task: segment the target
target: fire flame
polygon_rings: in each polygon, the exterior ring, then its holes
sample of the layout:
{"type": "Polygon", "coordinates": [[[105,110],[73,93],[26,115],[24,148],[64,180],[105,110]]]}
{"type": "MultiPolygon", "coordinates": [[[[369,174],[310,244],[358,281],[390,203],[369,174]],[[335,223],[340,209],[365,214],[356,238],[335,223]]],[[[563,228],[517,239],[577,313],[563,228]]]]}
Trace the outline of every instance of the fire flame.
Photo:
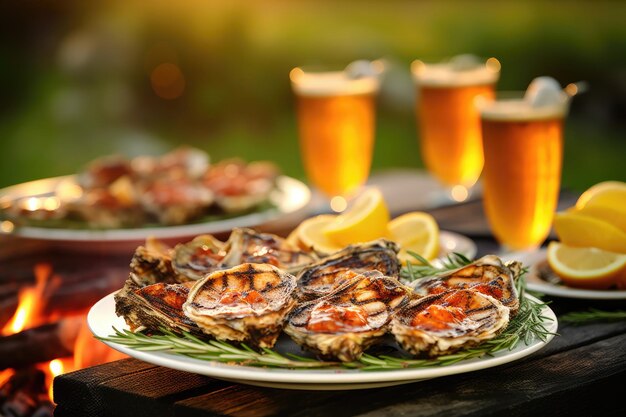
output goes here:
{"type": "MultiPolygon", "coordinates": [[[[41,263],[34,266],[35,284],[21,289],[18,296],[18,306],[13,316],[9,321],[0,331],[1,336],[8,336],[39,325],[60,319],[57,315],[44,315],[47,302],[51,294],[60,284],[60,278],[52,273],[52,265],[45,263],[41,263]]],[[[74,356],[67,358],[58,358],[46,363],[37,364],[37,368],[43,371],[46,375],[46,384],[50,401],[53,401],[53,379],[59,375],[89,366],[92,366],[128,357],[95,340],[88,329],[86,320],[83,321],[74,344],[74,356]]],[[[12,369],[0,370],[0,387],[6,383],[16,372],[12,369]]],[[[86,317],[86,312],[78,311],[74,313],[86,317]]]]}
{"type": "Polygon", "coordinates": [[[38,324],[43,320],[41,313],[45,307],[47,299],[51,291],[57,286],[59,281],[58,277],[53,277],[51,264],[41,263],[34,266],[34,272],[36,281],[35,285],[26,287],[20,290],[18,306],[12,318],[3,328],[1,334],[5,336],[20,332],[26,328],[32,327],[38,324]]]}

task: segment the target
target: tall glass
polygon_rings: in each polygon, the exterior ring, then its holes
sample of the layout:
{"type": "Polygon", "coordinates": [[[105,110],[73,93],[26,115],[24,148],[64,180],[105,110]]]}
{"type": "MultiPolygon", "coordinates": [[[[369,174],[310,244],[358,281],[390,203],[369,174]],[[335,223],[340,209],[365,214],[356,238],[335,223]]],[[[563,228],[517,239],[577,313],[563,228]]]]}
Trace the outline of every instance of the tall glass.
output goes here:
{"type": "Polygon", "coordinates": [[[426,167],[443,185],[449,189],[454,200],[461,201],[467,198],[469,190],[477,181],[483,168],[483,151],[482,147],[480,117],[475,105],[477,97],[493,98],[496,84],[499,78],[500,64],[494,57],[484,62],[479,61],[469,66],[458,65],[453,61],[436,64],[427,64],[420,61],[413,61],[411,68],[416,87],[416,113],[420,135],[420,144],[422,157],[426,167]]]}
{"type": "Polygon", "coordinates": [[[479,106],[481,115],[485,163],[483,177],[484,201],[486,215],[495,237],[508,250],[529,250],[538,248],[548,235],[557,205],[560,185],[563,147],[563,124],[567,109],[567,99],[564,97],[561,103],[537,108],[531,106],[526,99],[508,98],[481,102],[479,106]]]}
{"type": "Polygon", "coordinates": [[[375,123],[375,100],[379,87],[378,74],[355,77],[346,71],[326,72],[309,72],[297,67],[290,74],[292,87],[297,99],[297,110],[301,157],[309,181],[329,198],[338,197],[346,198],[356,193],[367,180],[370,170],[374,145],[375,123]]]}

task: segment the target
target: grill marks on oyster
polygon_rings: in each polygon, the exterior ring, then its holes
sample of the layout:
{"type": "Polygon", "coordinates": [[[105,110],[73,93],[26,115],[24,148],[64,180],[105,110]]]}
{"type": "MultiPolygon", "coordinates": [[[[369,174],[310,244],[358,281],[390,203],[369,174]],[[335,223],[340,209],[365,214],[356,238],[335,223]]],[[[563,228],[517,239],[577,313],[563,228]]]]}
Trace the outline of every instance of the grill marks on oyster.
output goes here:
{"type": "Polygon", "coordinates": [[[195,322],[205,333],[212,335],[218,339],[248,343],[254,346],[272,348],[282,329],[285,317],[292,310],[296,303],[292,295],[296,285],[295,277],[271,265],[246,263],[227,270],[213,272],[195,284],[183,306],[184,314],[195,322]]]}
{"type": "Polygon", "coordinates": [[[408,301],[410,290],[394,278],[371,274],[370,276],[356,275],[350,282],[324,297],[298,305],[289,316],[284,330],[296,343],[317,353],[323,357],[335,358],[348,362],[358,359],[367,348],[376,343],[386,334],[388,325],[394,313],[408,301]]]}
{"type": "Polygon", "coordinates": [[[396,339],[403,349],[415,355],[424,353],[430,356],[436,356],[453,353],[461,349],[475,346],[494,337],[507,327],[509,320],[509,309],[492,297],[471,289],[462,289],[448,291],[413,300],[409,304],[396,314],[392,321],[391,330],[396,339]]]}
{"type": "Polygon", "coordinates": [[[116,307],[116,315],[123,316],[132,331],[143,327],[157,332],[161,327],[177,332],[184,331],[196,334],[202,334],[198,326],[191,320],[183,314],[182,305],[187,299],[190,290],[194,283],[188,282],[181,284],[173,284],[159,283],[139,288],[134,282],[129,280],[123,289],[115,295],[116,307]]]}
{"type": "Polygon", "coordinates": [[[510,262],[505,265],[499,258],[493,255],[487,255],[466,266],[435,277],[422,279],[415,282],[414,286],[416,294],[425,295],[436,294],[453,289],[471,289],[493,297],[511,310],[511,314],[515,315],[519,307],[519,298],[515,284],[521,273],[522,265],[518,262],[510,262]]]}
{"type": "Polygon", "coordinates": [[[386,276],[397,277],[400,270],[400,263],[397,258],[398,246],[392,242],[384,239],[380,239],[371,242],[357,245],[351,245],[336,253],[304,268],[298,276],[298,297],[303,300],[311,300],[328,294],[354,278],[354,274],[370,271],[378,271],[386,276]]]}

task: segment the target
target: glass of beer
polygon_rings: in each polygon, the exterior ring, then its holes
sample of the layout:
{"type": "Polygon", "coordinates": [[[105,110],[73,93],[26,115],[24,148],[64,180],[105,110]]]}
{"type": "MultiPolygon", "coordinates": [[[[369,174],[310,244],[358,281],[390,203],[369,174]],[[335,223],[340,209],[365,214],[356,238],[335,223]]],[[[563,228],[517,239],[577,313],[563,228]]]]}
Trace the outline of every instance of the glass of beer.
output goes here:
{"type": "Polygon", "coordinates": [[[568,106],[569,98],[555,81],[551,79],[553,87],[531,92],[533,83],[524,97],[519,93],[515,95],[510,93],[496,99],[481,101],[478,105],[481,116],[485,162],[483,180],[485,213],[494,235],[506,250],[530,250],[538,248],[548,236],[557,205],[560,185],[563,148],[563,125],[568,106]]]}
{"type": "Polygon", "coordinates": [[[311,183],[331,200],[331,208],[336,211],[342,211],[346,205],[346,199],[354,195],[365,183],[369,175],[373,153],[375,129],[375,101],[379,86],[379,75],[382,70],[382,62],[357,61],[342,71],[318,72],[307,71],[301,68],[294,68],[290,73],[291,84],[297,100],[297,113],[301,156],[308,179],[311,183]]]}
{"type": "Polygon", "coordinates": [[[431,64],[427,64],[421,61],[414,61],[411,66],[412,73],[416,88],[416,113],[420,135],[420,146],[423,161],[428,171],[450,191],[448,197],[456,201],[464,201],[469,195],[469,191],[478,179],[483,168],[483,155],[480,119],[475,103],[477,97],[493,98],[500,71],[500,62],[493,57],[483,61],[471,55],[460,55],[447,62],[431,64]]]}

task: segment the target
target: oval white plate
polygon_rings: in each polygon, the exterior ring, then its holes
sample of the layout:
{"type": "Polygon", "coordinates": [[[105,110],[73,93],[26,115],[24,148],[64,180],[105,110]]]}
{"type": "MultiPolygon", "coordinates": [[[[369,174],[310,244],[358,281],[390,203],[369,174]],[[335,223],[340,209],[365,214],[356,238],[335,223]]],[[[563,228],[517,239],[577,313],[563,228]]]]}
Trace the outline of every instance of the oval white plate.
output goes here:
{"type": "MultiPolygon", "coordinates": [[[[492,367],[520,359],[540,349],[550,341],[553,336],[549,336],[546,341],[534,340],[527,346],[521,341],[516,348],[510,351],[501,351],[490,357],[468,360],[451,365],[438,367],[384,371],[366,371],[337,369],[329,370],[298,370],[262,368],[239,365],[231,365],[201,360],[160,352],[139,351],[116,343],[104,342],[109,346],[132,357],[153,364],[240,383],[278,388],[314,390],[336,390],[370,388],[402,384],[449,375],[469,372],[492,367]]],[[[95,336],[105,337],[113,334],[112,325],[121,330],[128,328],[123,319],[115,314],[113,293],[102,299],[93,306],[88,315],[88,325],[95,336]]],[[[556,317],[551,309],[546,306],[543,311],[544,324],[551,333],[556,333],[558,325],[556,317]]],[[[281,338],[276,346],[277,351],[297,351],[298,347],[289,338],[281,338]]],[[[539,301],[530,296],[533,301],[539,301]]]]}
{"type": "Polygon", "coordinates": [[[545,280],[540,277],[537,272],[537,266],[546,260],[546,248],[530,252],[517,252],[505,255],[501,258],[508,260],[518,260],[530,269],[525,277],[527,282],[527,288],[530,290],[553,296],[568,298],[604,300],[615,299],[626,299],[626,291],[622,290],[594,290],[574,288],[561,284],[552,283],[545,280]]]}
{"type": "MultiPolygon", "coordinates": [[[[94,230],[80,229],[63,229],[25,226],[15,228],[11,234],[25,238],[58,241],[85,242],[129,241],[142,241],[151,236],[162,239],[185,237],[201,234],[227,232],[236,227],[254,227],[271,221],[280,219],[287,215],[295,213],[304,208],[309,203],[311,196],[309,188],[303,183],[293,178],[281,175],[277,180],[277,188],[270,194],[270,199],[275,208],[263,211],[251,213],[232,218],[201,223],[170,226],[123,229],[94,230]]],[[[33,181],[12,186],[0,190],[0,201],[33,196],[53,196],[60,183],[73,181],[74,176],[64,176],[33,181]]]]}

